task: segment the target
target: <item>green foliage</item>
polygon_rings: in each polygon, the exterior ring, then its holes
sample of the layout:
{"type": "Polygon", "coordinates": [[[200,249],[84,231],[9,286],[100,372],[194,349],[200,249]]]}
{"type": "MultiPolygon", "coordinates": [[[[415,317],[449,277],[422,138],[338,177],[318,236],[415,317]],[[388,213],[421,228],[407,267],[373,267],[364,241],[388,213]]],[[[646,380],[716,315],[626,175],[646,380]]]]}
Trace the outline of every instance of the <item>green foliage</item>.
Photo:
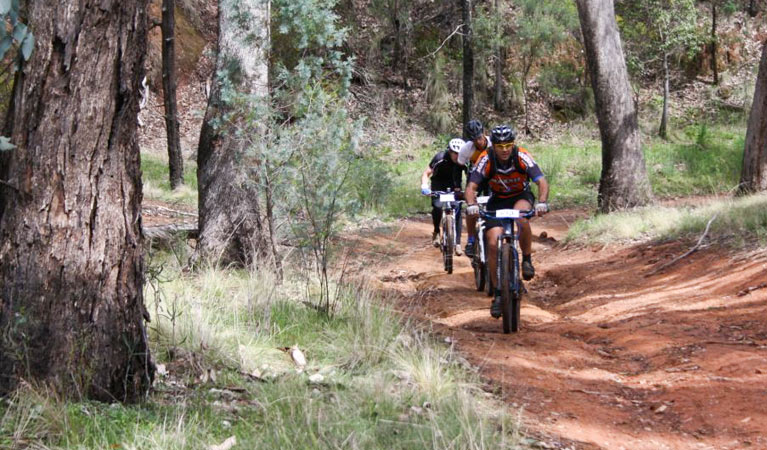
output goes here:
{"type": "Polygon", "coordinates": [[[698,11],[694,0],[649,0],[640,2],[619,2],[615,5],[618,22],[624,42],[628,71],[638,76],[658,76],[662,70],[663,54],[669,55],[670,64],[694,58],[706,39],[705,31],[698,27],[698,11]]]}
{"type": "Polygon", "coordinates": [[[578,29],[579,25],[577,13],[574,2],[564,2],[560,0],[522,0],[517,3],[521,13],[518,19],[516,33],[514,37],[524,71],[527,66],[535,63],[538,59],[547,54],[559,44],[572,32],[578,29]]]}
{"type": "Polygon", "coordinates": [[[0,15],[3,24],[0,28],[0,60],[4,59],[6,54],[14,44],[17,44],[19,49],[19,56],[21,61],[27,61],[30,59],[34,46],[35,41],[32,33],[25,24],[20,21],[19,12],[20,9],[19,0],[0,0],[0,15]]]}

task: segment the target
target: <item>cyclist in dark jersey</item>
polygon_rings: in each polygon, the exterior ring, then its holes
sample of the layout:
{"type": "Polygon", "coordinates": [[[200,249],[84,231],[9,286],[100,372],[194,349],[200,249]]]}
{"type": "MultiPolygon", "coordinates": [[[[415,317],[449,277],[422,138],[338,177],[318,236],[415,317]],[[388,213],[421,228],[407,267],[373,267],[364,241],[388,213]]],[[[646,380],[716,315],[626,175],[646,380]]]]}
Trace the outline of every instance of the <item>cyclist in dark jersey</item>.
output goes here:
{"type": "MultiPolygon", "coordinates": [[[[421,192],[425,195],[430,195],[432,191],[460,191],[462,187],[462,178],[466,170],[464,165],[462,170],[457,163],[458,153],[464,144],[464,140],[456,138],[450,141],[447,149],[436,154],[422,174],[421,192]]],[[[441,205],[438,198],[432,198],[432,216],[434,228],[432,241],[435,246],[439,246],[440,242],[439,237],[442,214],[441,205]]],[[[459,256],[463,253],[460,245],[461,227],[461,211],[460,206],[456,210],[456,238],[455,253],[459,256]]]]}
{"type": "MultiPolygon", "coordinates": [[[[493,144],[493,148],[481,155],[475,168],[470,175],[466,191],[467,216],[476,216],[479,211],[476,198],[476,194],[481,185],[488,184],[490,191],[490,198],[486,207],[489,212],[501,209],[535,210],[539,217],[549,211],[547,200],[549,192],[549,185],[541,170],[527,150],[515,145],[515,133],[509,126],[500,126],[493,129],[491,137],[493,144]],[[530,189],[530,180],[538,185],[540,198],[537,203],[530,189]],[[516,162],[511,156],[516,154],[516,162]]],[[[491,315],[496,318],[501,316],[501,294],[497,280],[496,268],[497,254],[497,240],[503,230],[500,221],[488,220],[486,223],[489,267],[492,281],[495,288],[495,295],[491,308],[491,315]]],[[[528,281],[534,277],[534,269],[531,258],[532,248],[532,232],[528,220],[522,218],[519,222],[521,232],[519,241],[523,256],[522,269],[523,278],[528,281]]]]}

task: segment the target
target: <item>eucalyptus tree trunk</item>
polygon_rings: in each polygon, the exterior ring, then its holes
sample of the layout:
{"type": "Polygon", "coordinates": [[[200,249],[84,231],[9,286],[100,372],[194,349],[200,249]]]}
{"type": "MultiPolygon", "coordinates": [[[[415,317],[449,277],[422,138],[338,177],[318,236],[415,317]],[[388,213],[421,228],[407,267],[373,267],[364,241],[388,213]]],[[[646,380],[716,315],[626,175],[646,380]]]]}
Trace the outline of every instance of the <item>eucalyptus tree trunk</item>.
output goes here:
{"type": "Polygon", "coordinates": [[[463,25],[463,102],[462,113],[463,125],[472,119],[473,113],[473,108],[474,94],[473,90],[474,64],[472,40],[472,4],[471,0],[461,0],[462,9],[463,25]]]}
{"type": "Polygon", "coordinates": [[[166,129],[168,150],[170,186],[173,190],[183,184],[183,161],[180,142],[179,126],[176,95],[177,89],[177,81],[175,65],[175,35],[174,31],[175,23],[174,13],[175,5],[175,0],[163,0],[162,5],[162,71],[166,129]]]}
{"type": "Polygon", "coordinates": [[[136,134],[138,106],[147,42],[147,0],[123,1],[63,0],[27,2],[26,18],[37,43],[31,58],[17,75],[5,131],[17,148],[0,156],[0,308],[0,393],[8,393],[22,379],[51,386],[62,396],[113,401],[137,401],[149,390],[153,374],[144,322],[148,316],[143,304],[144,269],[141,227],[141,190],[140,157],[136,134]]]}
{"type": "Polygon", "coordinates": [[[670,74],[668,60],[668,53],[664,51],[663,56],[664,79],[663,98],[663,103],[661,120],[659,130],[659,136],[666,141],[668,138],[668,120],[669,98],[669,94],[670,74]]]}
{"type": "Polygon", "coordinates": [[[641,149],[636,110],[619,36],[612,0],[576,0],[586,52],[586,56],[596,103],[596,109],[602,143],[602,170],[598,198],[599,210],[606,212],[646,204],[651,198],[652,194],[641,149]]]}
{"type": "Polygon", "coordinates": [[[747,128],[743,163],[739,193],[743,194],[767,190],[767,44],[762,48],[762,54],[755,88],[755,92],[747,128]]]}
{"type": "Polygon", "coordinates": [[[248,128],[247,119],[228,102],[233,92],[255,98],[268,98],[268,59],[270,4],[268,0],[219,0],[219,31],[216,73],[201,133],[198,155],[199,217],[199,239],[196,257],[218,264],[244,266],[252,263],[268,249],[267,238],[264,234],[258,200],[259,191],[256,180],[256,163],[248,153],[248,136],[241,136],[238,132],[248,128]]]}

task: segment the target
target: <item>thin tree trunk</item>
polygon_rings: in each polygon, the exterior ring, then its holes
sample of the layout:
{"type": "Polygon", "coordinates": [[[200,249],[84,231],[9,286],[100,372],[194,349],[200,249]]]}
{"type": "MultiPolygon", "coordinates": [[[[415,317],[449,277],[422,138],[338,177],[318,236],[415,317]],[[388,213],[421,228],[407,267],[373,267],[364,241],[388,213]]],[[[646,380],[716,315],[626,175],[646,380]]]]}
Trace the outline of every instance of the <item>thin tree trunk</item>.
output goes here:
{"type": "MultiPolygon", "coordinates": [[[[493,102],[495,111],[499,112],[503,110],[503,94],[502,90],[503,74],[503,49],[499,44],[496,49],[495,71],[494,98],[493,102]]],[[[495,0],[494,4],[496,15],[500,15],[499,0],[495,0]]],[[[497,35],[500,36],[501,30],[499,25],[495,30],[497,35]]]]}
{"type": "Polygon", "coordinates": [[[767,44],[762,48],[762,53],[752,106],[749,118],[746,136],[744,155],[739,193],[743,194],[767,190],[767,44]]]}
{"type": "Polygon", "coordinates": [[[531,132],[529,125],[529,109],[528,86],[528,82],[527,82],[529,74],[532,64],[532,57],[528,58],[530,59],[525,59],[522,82],[525,120],[524,125],[524,130],[525,134],[529,136],[531,132]]]}
{"type": "Polygon", "coordinates": [[[474,64],[472,38],[472,4],[471,0],[462,0],[463,32],[463,98],[462,117],[464,125],[471,120],[473,115],[473,108],[474,94],[473,90],[474,64]]]}
{"type": "Polygon", "coordinates": [[[401,23],[399,17],[399,0],[394,0],[392,14],[392,22],[394,29],[394,47],[392,65],[394,71],[397,72],[400,66],[402,49],[401,36],[401,23]]]}
{"type": "Polygon", "coordinates": [[[748,10],[749,16],[753,18],[757,16],[758,12],[758,8],[756,0],[750,0],[749,6],[748,10]]]}
{"type": "Polygon", "coordinates": [[[175,63],[175,36],[174,32],[175,22],[174,18],[175,0],[163,0],[162,7],[162,56],[163,86],[167,140],[168,150],[170,186],[173,191],[183,183],[183,161],[180,143],[179,126],[176,97],[177,85],[175,63]]]}
{"type": "Polygon", "coordinates": [[[717,58],[718,45],[717,32],[717,5],[716,0],[712,0],[712,13],[711,42],[711,66],[713,74],[713,84],[718,85],[719,83],[719,78],[717,58]]]}
{"type": "Polygon", "coordinates": [[[238,136],[238,131],[256,134],[263,132],[236,113],[226,99],[233,91],[257,99],[268,100],[268,64],[267,51],[269,43],[269,3],[262,0],[221,0],[219,4],[219,31],[216,79],[213,86],[201,133],[198,155],[199,221],[200,236],[196,257],[224,265],[247,265],[252,263],[268,249],[264,236],[258,199],[257,178],[254,173],[256,164],[248,153],[248,140],[238,136]]]}
{"type": "Polygon", "coordinates": [[[629,80],[614,12],[612,0],[576,0],[586,52],[587,60],[596,102],[596,108],[602,143],[603,158],[598,200],[600,211],[605,212],[646,204],[652,195],[640,143],[636,109],[629,80]]]}
{"type": "Polygon", "coordinates": [[[19,72],[14,88],[13,103],[4,127],[17,147],[0,158],[0,177],[17,189],[0,188],[0,317],[0,393],[7,394],[22,379],[50,385],[62,396],[110,401],[137,401],[148,391],[153,375],[143,318],[149,319],[143,304],[144,265],[142,256],[140,155],[137,140],[137,117],[147,40],[147,0],[108,2],[64,0],[56,2],[27,2],[26,16],[37,43],[32,57],[19,72]]]}
{"type": "Polygon", "coordinates": [[[659,136],[666,141],[668,138],[668,120],[669,98],[669,91],[670,77],[668,61],[668,55],[665,51],[663,55],[664,78],[663,103],[662,115],[659,130],[659,136]]]}

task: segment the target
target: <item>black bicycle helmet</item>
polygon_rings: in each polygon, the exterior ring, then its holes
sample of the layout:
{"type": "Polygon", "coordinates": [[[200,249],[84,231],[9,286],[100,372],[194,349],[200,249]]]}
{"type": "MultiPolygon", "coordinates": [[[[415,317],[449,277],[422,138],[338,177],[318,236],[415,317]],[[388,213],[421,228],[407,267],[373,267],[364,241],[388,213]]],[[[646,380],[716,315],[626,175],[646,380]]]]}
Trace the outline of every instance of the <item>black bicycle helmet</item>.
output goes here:
{"type": "Polygon", "coordinates": [[[493,128],[491,135],[491,140],[494,144],[498,144],[512,142],[516,139],[516,134],[514,130],[510,127],[506,125],[501,125],[493,128]]]}
{"type": "Polygon", "coordinates": [[[484,128],[481,122],[475,119],[469,121],[464,128],[464,132],[467,139],[472,141],[478,138],[483,135],[484,128]]]}

